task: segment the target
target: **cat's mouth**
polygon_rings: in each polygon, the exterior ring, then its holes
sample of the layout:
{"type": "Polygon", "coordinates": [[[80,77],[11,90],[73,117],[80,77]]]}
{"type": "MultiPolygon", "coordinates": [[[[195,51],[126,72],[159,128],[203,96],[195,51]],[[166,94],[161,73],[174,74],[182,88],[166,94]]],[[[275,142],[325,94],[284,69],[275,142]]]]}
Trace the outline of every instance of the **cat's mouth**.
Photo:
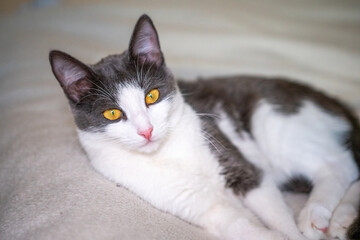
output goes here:
{"type": "Polygon", "coordinates": [[[155,151],[160,147],[162,140],[161,142],[161,138],[153,137],[148,140],[144,141],[137,149],[139,151],[145,153],[150,153],[155,151]]]}
{"type": "Polygon", "coordinates": [[[143,144],[143,147],[154,145],[155,145],[159,143],[159,140],[157,139],[152,138],[148,140],[143,144]]]}

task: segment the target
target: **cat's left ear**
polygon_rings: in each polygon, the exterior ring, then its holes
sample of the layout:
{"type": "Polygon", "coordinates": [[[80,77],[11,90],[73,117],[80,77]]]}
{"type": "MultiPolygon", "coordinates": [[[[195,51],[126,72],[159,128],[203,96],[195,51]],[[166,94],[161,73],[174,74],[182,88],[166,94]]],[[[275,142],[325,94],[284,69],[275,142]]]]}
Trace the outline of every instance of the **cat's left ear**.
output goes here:
{"type": "Polygon", "coordinates": [[[60,51],[55,50],[50,52],[49,58],[53,73],[63,89],[65,94],[71,101],[76,103],[80,102],[81,98],[85,96],[90,90],[93,86],[94,78],[93,74],[91,70],[88,66],[76,59],[69,55],[65,53],[60,51]]]}
{"type": "Polygon", "coordinates": [[[140,64],[144,64],[147,63],[151,65],[155,65],[156,67],[160,67],[164,62],[164,58],[160,48],[160,45],[157,32],[154,26],[150,17],[144,14],[139,19],[136,24],[130,41],[129,52],[131,58],[135,60],[140,64]]]}

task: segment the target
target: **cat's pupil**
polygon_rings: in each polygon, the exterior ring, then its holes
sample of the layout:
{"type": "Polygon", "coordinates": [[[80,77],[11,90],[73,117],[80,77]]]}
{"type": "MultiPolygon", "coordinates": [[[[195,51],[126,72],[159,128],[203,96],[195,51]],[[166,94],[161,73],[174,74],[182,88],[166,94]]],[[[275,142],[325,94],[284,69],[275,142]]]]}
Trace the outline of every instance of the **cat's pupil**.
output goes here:
{"type": "Polygon", "coordinates": [[[154,97],[150,94],[152,93],[149,93],[149,97],[152,98],[154,97]]]}
{"type": "Polygon", "coordinates": [[[112,110],[111,109],[111,114],[114,115],[114,111],[112,110]]]}

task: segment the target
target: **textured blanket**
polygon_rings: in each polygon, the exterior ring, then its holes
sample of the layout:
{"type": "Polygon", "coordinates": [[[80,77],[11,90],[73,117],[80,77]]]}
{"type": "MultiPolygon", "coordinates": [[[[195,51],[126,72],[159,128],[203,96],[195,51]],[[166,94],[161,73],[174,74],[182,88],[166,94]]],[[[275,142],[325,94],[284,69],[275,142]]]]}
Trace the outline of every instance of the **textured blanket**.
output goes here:
{"type": "MultiPolygon", "coordinates": [[[[75,126],[66,99],[51,72],[48,60],[48,50],[57,49],[65,51],[85,62],[92,63],[109,54],[120,53],[127,47],[132,29],[138,17],[143,13],[149,14],[156,25],[167,64],[176,77],[193,79],[199,76],[246,74],[289,77],[297,81],[305,82],[341,99],[360,113],[360,1],[315,1],[306,0],[300,1],[271,0],[233,1],[166,1],[131,1],[81,5],[66,3],[57,7],[39,8],[29,6],[12,14],[0,17],[0,203],[0,239],[181,239],[214,239],[201,229],[154,208],[127,190],[105,179],[91,168],[76,136],[75,126]]],[[[287,199],[297,212],[307,196],[287,194],[287,199]]]]}

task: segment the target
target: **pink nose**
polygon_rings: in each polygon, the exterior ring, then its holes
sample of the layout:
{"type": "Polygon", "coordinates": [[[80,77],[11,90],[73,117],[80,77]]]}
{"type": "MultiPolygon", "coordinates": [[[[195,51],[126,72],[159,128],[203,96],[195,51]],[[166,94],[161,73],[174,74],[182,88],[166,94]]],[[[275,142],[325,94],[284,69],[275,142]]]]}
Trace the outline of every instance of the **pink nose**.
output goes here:
{"type": "Polygon", "coordinates": [[[153,127],[150,127],[150,128],[144,131],[140,131],[137,133],[145,138],[145,139],[150,140],[152,135],[153,127]]]}

